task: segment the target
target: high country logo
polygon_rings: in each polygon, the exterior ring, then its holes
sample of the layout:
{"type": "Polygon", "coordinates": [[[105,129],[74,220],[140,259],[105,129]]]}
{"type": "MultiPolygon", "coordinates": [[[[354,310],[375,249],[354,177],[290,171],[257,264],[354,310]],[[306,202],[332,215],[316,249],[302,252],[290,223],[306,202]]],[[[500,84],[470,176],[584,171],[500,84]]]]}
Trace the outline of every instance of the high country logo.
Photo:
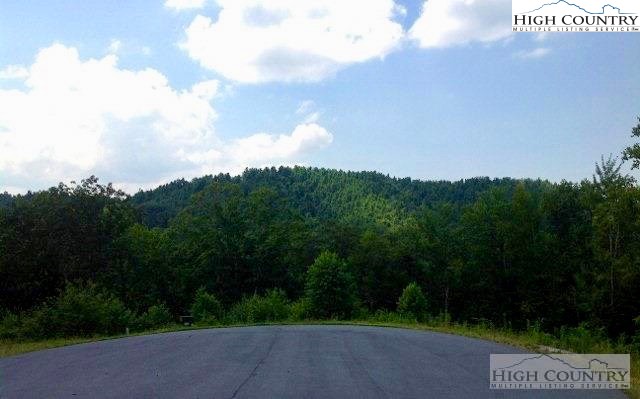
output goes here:
{"type": "Polygon", "coordinates": [[[496,355],[492,354],[490,360],[490,388],[495,389],[628,389],[630,385],[630,355],[601,354],[556,354],[552,355],[544,354],[514,354],[496,355]]]}
{"type": "Polygon", "coordinates": [[[513,32],[550,32],[554,31],[563,32],[640,32],[640,1],[634,0],[611,0],[611,3],[606,0],[560,0],[544,3],[539,0],[512,0],[513,26],[513,32]]]}

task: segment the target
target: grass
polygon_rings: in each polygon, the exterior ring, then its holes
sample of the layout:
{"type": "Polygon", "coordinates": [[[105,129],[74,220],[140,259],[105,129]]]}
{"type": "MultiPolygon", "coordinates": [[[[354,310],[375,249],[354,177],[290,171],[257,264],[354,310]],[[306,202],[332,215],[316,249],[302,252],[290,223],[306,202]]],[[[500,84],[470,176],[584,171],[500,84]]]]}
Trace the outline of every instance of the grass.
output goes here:
{"type": "MultiPolygon", "coordinates": [[[[401,318],[396,315],[377,315],[368,319],[345,321],[332,320],[312,321],[290,321],[267,323],[254,323],[196,326],[189,326],[173,325],[160,329],[132,334],[128,336],[134,336],[199,329],[270,325],[354,325],[399,328],[445,333],[487,340],[524,349],[538,353],[547,351],[551,348],[572,351],[579,353],[629,353],[628,348],[603,340],[599,341],[583,336],[576,337],[571,335],[556,337],[532,329],[524,332],[518,332],[496,328],[483,324],[457,324],[438,321],[432,321],[428,323],[419,323],[401,318]]],[[[82,338],[60,338],[37,341],[0,340],[0,357],[5,357],[35,351],[78,344],[125,337],[125,334],[116,336],[98,336],[82,338]]],[[[632,399],[640,399],[640,356],[636,353],[631,356],[632,388],[625,393],[632,399]]]]}

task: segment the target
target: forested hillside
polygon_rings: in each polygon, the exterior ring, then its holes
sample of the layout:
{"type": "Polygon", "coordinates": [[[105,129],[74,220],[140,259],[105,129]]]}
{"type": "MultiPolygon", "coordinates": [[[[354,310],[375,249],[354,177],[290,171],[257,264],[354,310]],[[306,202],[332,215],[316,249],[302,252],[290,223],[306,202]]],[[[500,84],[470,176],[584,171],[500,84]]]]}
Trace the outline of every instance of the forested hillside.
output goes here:
{"type": "Polygon", "coordinates": [[[283,198],[304,216],[326,220],[337,219],[344,221],[390,224],[396,223],[408,214],[426,206],[432,206],[439,203],[449,203],[456,206],[467,205],[476,200],[479,194],[491,188],[502,188],[511,194],[519,182],[532,191],[540,191],[546,182],[529,180],[474,178],[455,182],[443,181],[426,181],[392,178],[376,172],[348,172],[326,169],[296,167],[292,168],[281,167],[266,169],[251,169],[239,176],[233,177],[227,175],[207,176],[190,181],[178,180],[149,191],[139,192],[131,198],[131,203],[139,212],[142,223],[150,227],[166,227],[170,219],[174,217],[189,204],[193,194],[200,192],[211,183],[229,183],[238,185],[244,194],[266,186],[283,198]]]}
{"type": "Polygon", "coordinates": [[[291,303],[301,317],[349,317],[389,310],[396,311],[400,294],[417,295],[420,310],[415,317],[446,317],[455,321],[482,322],[520,330],[532,326],[551,332],[581,325],[630,342],[636,334],[640,305],[640,194],[633,178],[623,175],[615,159],[601,160],[592,179],[580,183],[478,178],[455,182],[430,182],[392,178],[376,173],[358,173],[309,168],[252,169],[237,177],[225,175],[178,181],[130,197],[91,178],[71,187],[64,185],[24,196],[3,196],[0,217],[0,310],[4,314],[0,334],[13,337],[38,337],[63,334],[118,331],[129,324],[148,325],[155,318],[172,318],[191,313],[215,320],[227,312],[239,312],[257,298],[270,298],[271,303],[291,303]],[[329,287],[334,300],[324,303],[329,287]]]}

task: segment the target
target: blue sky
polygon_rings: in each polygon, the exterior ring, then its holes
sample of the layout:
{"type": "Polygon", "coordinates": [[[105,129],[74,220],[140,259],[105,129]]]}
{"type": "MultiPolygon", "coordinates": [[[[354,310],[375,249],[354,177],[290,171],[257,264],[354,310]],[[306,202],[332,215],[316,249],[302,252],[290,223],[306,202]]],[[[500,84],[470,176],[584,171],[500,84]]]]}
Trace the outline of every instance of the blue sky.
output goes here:
{"type": "Polygon", "coordinates": [[[503,176],[577,180],[590,176],[601,154],[617,154],[631,142],[630,131],[640,113],[640,36],[632,33],[552,34],[510,33],[511,1],[432,0],[423,10],[423,1],[251,0],[137,0],[125,2],[81,1],[5,0],[0,7],[0,191],[23,192],[95,174],[132,192],[178,178],[221,172],[240,173],[244,167],[297,164],[354,170],[375,170],[397,176],[425,179],[458,179],[479,176],[503,176]]]}

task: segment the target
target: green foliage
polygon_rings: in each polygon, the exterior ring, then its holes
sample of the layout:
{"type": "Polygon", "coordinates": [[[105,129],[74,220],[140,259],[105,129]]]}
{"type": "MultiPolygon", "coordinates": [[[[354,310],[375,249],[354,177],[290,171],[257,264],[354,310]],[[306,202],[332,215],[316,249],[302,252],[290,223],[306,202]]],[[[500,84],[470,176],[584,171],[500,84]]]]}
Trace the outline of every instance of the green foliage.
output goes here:
{"type": "Polygon", "coordinates": [[[606,336],[603,330],[591,327],[586,323],[582,323],[577,327],[573,328],[569,327],[562,327],[558,334],[558,340],[562,348],[566,348],[577,353],[593,353],[589,351],[606,352],[611,349],[606,336]]]}
{"type": "MultiPolygon", "coordinates": [[[[632,168],[636,169],[640,168],[640,143],[634,143],[634,144],[626,148],[623,153],[623,161],[632,161],[632,168]]],[[[632,137],[640,138],[640,117],[638,117],[638,125],[632,129],[632,137]]]]}
{"type": "Polygon", "coordinates": [[[38,314],[32,316],[35,320],[42,319],[37,323],[63,336],[87,336],[97,334],[109,335],[110,334],[123,333],[132,319],[132,315],[119,300],[109,293],[103,291],[92,285],[84,286],[69,285],[65,290],[52,304],[50,310],[46,308],[38,310],[38,314]],[[50,319],[50,323],[45,322],[50,319]]]}
{"type": "Polygon", "coordinates": [[[311,319],[311,313],[309,303],[306,298],[302,297],[290,305],[290,319],[293,321],[302,321],[311,319]]]}
{"type": "Polygon", "coordinates": [[[424,312],[404,309],[396,313],[398,299],[411,281],[421,287],[430,314],[442,316],[441,324],[469,323],[524,331],[536,324],[536,334],[563,333],[566,340],[583,333],[578,342],[592,339],[579,326],[588,321],[590,331],[600,331],[611,340],[640,341],[633,320],[640,312],[640,191],[632,177],[624,175],[614,156],[599,163],[593,178],[580,183],[478,178],[454,182],[428,182],[394,178],[373,172],[349,172],[312,168],[247,169],[241,176],[206,176],[189,182],[180,180],[130,198],[93,178],[22,196],[0,195],[0,308],[7,309],[0,317],[0,337],[33,337],[117,333],[127,326],[139,330],[164,325],[174,316],[192,311],[199,323],[256,322],[355,317],[412,320],[425,317],[424,312]],[[67,287],[70,282],[83,282],[80,286],[67,287]]]}
{"type": "Polygon", "coordinates": [[[423,321],[425,319],[427,312],[427,302],[421,288],[417,283],[413,282],[408,285],[403,291],[398,301],[398,312],[403,315],[414,318],[419,321],[423,321]]]}
{"type": "Polygon", "coordinates": [[[274,322],[287,320],[290,315],[290,304],[283,290],[275,289],[267,292],[263,297],[256,294],[243,298],[240,302],[233,306],[228,315],[228,320],[233,323],[251,323],[274,322]]]}
{"type": "Polygon", "coordinates": [[[203,286],[196,291],[195,299],[191,307],[191,314],[196,322],[205,323],[209,323],[218,321],[222,318],[223,309],[221,304],[213,294],[209,294],[203,286]]]}
{"type": "Polygon", "coordinates": [[[14,198],[10,206],[0,212],[0,306],[15,311],[27,310],[39,305],[63,290],[69,281],[95,281],[109,266],[114,243],[133,222],[133,210],[125,204],[125,193],[114,189],[110,184],[105,186],[98,183],[98,179],[92,176],[73,186],[60,185],[49,190],[14,198]]]}
{"type": "Polygon", "coordinates": [[[126,309],[122,303],[111,294],[99,289],[94,285],[69,285],[57,298],[30,311],[17,315],[7,313],[0,324],[0,337],[8,338],[37,339],[60,336],[73,337],[100,335],[110,335],[124,333],[125,329],[133,320],[132,313],[126,309]]]}
{"type": "Polygon", "coordinates": [[[150,306],[148,310],[137,318],[136,323],[136,329],[142,331],[147,329],[164,327],[170,325],[174,320],[173,316],[167,306],[163,304],[150,306]]]}
{"type": "Polygon", "coordinates": [[[339,258],[335,253],[327,252],[322,252],[309,269],[307,273],[306,288],[305,294],[309,305],[309,311],[312,317],[321,318],[347,318],[351,316],[356,306],[356,299],[354,295],[355,284],[345,262],[339,258]]]}
{"type": "Polygon", "coordinates": [[[0,339],[16,339],[20,338],[21,334],[20,326],[21,326],[19,317],[13,313],[7,312],[3,312],[0,321],[0,339]]]}
{"type": "Polygon", "coordinates": [[[367,319],[373,322],[378,323],[389,323],[408,324],[412,324],[417,322],[416,318],[411,315],[401,313],[393,311],[384,310],[380,309],[370,316],[367,319]]]}

